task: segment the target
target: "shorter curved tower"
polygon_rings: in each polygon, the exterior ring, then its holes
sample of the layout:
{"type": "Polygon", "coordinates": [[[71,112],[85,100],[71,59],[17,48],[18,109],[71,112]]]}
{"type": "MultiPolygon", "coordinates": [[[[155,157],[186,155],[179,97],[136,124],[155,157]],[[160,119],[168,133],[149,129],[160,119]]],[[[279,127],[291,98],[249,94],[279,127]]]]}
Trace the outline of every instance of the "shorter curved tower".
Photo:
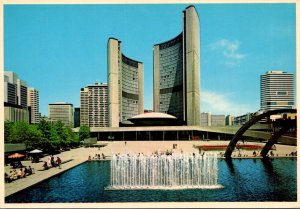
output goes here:
{"type": "Polygon", "coordinates": [[[127,119],[139,114],[143,113],[144,106],[143,85],[143,63],[129,58],[122,53],[121,48],[121,42],[117,39],[113,38],[109,38],[108,43],[108,54],[107,58],[108,74],[107,72],[108,80],[108,99],[109,121],[109,127],[118,127],[123,124],[128,124],[130,123],[127,119]]]}

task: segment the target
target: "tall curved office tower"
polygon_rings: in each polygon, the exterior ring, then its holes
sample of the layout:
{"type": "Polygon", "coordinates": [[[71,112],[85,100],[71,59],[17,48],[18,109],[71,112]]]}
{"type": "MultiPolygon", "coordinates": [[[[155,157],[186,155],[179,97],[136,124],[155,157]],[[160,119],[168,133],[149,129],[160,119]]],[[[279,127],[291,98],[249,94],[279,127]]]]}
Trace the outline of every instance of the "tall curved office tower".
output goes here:
{"type": "Polygon", "coordinates": [[[176,37],[166,42],[154,45],[154,95],[153,102],[154,111],[167,113],[175,116],[184,123],[188,125],[200,125],[200,39],[199,16],[194,6],[188,6],[183,12],[183,31],[176,37]]]}
{"type": "Polygon", "coordinates": [[[109,127],[118,127],[123,124],[123,125],[131,123],[127,119],[139,114],[142,114],[144,110],[143,79],[143,63],[129,58],[125,56],[122,52],[121,47],[121,42],[117,39],[113,38],[109,38],[108,43],[108,54],[107,58],[108,74],[107,72],[108,80],[108,100],[109,122],[109,127]]]}

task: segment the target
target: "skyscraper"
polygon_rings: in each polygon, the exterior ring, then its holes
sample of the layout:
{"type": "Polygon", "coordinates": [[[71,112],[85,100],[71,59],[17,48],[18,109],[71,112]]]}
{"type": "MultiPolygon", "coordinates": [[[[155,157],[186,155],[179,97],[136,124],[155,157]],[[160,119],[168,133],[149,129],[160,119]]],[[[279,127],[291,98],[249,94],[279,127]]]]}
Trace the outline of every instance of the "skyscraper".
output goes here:
{"type": "Polygon", "coordinates": [[[143,87],[144,83],[143,78],[143,63],[129,58],[122,53],[121,42],[117,39],[113,38],[109,38],[108,43],[108,54],[107,58],[108,74],[108,99],[109,121],[109,127],[119,127],[120,124],[131,124],[127,119],[139,114],[143,114],[144,104],[144,93],[143,87]]]}
{"type": "Polygon", "coordinates": [[[28,89],[28,93],[27,97],[28,101],[27,103],[31,108],[31,123],[39,123],[40,119],[39,106],[39,91],[36,89],[31,87],[29,88],[28,89]]]}
{"type": "Polygon", "coordinates": [[[4,75],[4,102],[11,104],[18,104],[17,97],[17,84],[15,83],[9,82],[9,77],[6,75],[4,75]]]}
{"type": "Polygon", "coordinates": [[[48,115],[51,120],[59,121],[59,120],[63,122],[64,124],[68,126],[73,127],[74,117],[73,104],[71,104],[64,102],[56,102],[58,103],[49,104],[48,107],[48,115]]]}
{"type": "Polygon", "coordinates": [[[268,110],[272,110],[285,108],[289,109],[294,107],[295,103],[294,92],[294,75],[295,74],[281,71],[267,71],[266,74],[260,76],[260,90],[261,106],[261,110],[265,111],[268,110]]]}
{"type": "MultiPolygon", "coordinates": [[[[16,103],[14,104],[22,106],[23,108],[27,108],[27,85],[25,81],[20,79],[19,78],[17,74],[11,71],[7,71],[5,72],[6,80],[5,82],[12,84],[15,84],[16,88],[16,103]]],[[[7,93],[9,94],[12,92],[10,91],[7,93]]],[[[9,89],[11,90],[10,86],[9,89]]],[[[10,96],[12,95],[8,96],[11,98],[10,96]]],[[[13,101],[12,99],[11,101],[13,101]]]]}
{"type": "Polygon", "coordinates": [[[80,127],[80,108],[74,108],[74,128],[79,127],[80,127]]]}
{"type": "Polygon", "coordinates": [[[5,71],[4,74],[4,120],[13,122],[22,121],[30,122],[30,111],[28,110],[27,103],[27,86],[26,82],[20,79],[16,73],[9,71],[5,71]]]}
{"type": "Polygon", "coordinates": [[[86,87],[81,89],[80,94],[80,125],[85,125],[91,127],[108,127],[108,85],[106,84],[100,83],[96,83],[93,85],[89,85],[86,87]]]}
{"type": "Polygon", "coordinates": [[[188,125],[200,125],[200,39],[199,16],[194,6],[188,6],[183,12],[183,31],[174,38],[166,42],[154,45],[154,96],[153,101],[154,111],[167,113],[175,116],[188,125]]]}

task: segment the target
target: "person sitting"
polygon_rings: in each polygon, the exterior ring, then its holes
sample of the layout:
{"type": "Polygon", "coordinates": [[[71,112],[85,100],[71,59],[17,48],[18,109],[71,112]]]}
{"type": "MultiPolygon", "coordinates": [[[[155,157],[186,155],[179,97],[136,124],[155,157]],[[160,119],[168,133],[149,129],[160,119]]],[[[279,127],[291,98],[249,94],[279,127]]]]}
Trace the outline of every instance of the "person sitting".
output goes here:
{"type": "Polygon", "coordinates": [[[102,156],[104,160],[105,158],[105,156],[102,152],[102,156]]]}
{"type": "Polygon", "coordinates": [[[24,178],[26,176],[24,171],[21,167],[18,173],[18,177],[20,178],[24,178]]]}
{"type": "Polygon", "coordinates": [[[5,183],[9,183],[13,181],[12,180],[9,175],[5,172],[5,183]]]}
{"type": "Polygon", "coordinates": [[[44,170],[47,170],[49,168],[47,162],[45,161],[43,165],[44,170]]]}
{"type": "Polygon", "coordinates": [[[12,171],[10,171],[10,177],[13,181],[14,180],[18,179],[18,174],[16,170],[15,169],[12,171]]]}

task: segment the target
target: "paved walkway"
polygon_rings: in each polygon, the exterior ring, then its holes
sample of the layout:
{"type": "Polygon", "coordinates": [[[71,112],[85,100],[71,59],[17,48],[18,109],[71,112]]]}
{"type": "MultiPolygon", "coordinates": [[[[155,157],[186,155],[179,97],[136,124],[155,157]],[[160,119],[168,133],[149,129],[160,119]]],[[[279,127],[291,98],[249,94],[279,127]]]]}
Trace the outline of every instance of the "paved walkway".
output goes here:
{"type": "MultiPolygon", "coordinates": [[[[54,156],[55,160],[58,155],[63,161],[69,161],[62,164],[60,170],[58,167],[54,167],[47,170],[43,170],[43,162],[48,160],[48,156],[41,159],[39,163],[31,163],[31,161],[22,161],[23,165],[28,167],[30,165],[35,171],[35,173],[24,178],[13,181],[10,183],[5,183],[5,197],[36,184],[44,180],[63,172],[80,164],[88,160],[88,156],[90,155],[94,156],[96,153],[100,153],[98,148],[88,148],[80,147],[82,148],[73,149],[54,156]]],[[[5,172],[9,173],[11,169],[11,166],[5,166],[5,172]]]]}
{"type": "MultiPolygon", "coordinates": [[[[30,175],[25,178],[16,180],[10,183],[5,183],[5,197],[36,184],[46,179],[56,175],[76,166],[88,160],[89,155],[92,159],[96,154],[103,154],[107,156],[111,156],[112,154],[123,153],[135,154],[142,153],[148,155],[152,154],[156,151],[163,152],[168,151],[188,153],[196,153],[200,151],[193,146],[196,145],[227,145],[230,141],[138,141],[132,141],[124,142],[120,141],[118,142],[108,142],[107,146],[100,148],[85,148],[83,147],[64,152],[58,155],[54,155],[56,161],[56,156],[61,157],[62,161],[70,161],[63,164],[62,165],[60,170],[57,166],[44,171],[40,171],[44,168],[42,166],[44,161],[47,161],[48,156],[41,159],[39,163],[32,163],[29,161],[21,161],[24,166],[30,166],[35,169],[35,174],[30,175]],[[177,144],[177,148],[173,150],[173,144],[177,144]]],[[[274,152],[275,156],[278,155],[278,157],[284,157],[288,154],[297,150],[297,147],[293,146],[276,145],[277,150],[272,152],[274,152]]],[[[242,156],[246,155],[251,158],[253,150],[247,151],[241,151],[242,156]]],[[[5,167],[5,172],[9,173],[11,169],[9,165],[5,167]]],[[[249,143],[247,144],[264,145],[263,143],[249,143]]],[[[232,154],[237,156],[237,151],[232,154]]]]}

